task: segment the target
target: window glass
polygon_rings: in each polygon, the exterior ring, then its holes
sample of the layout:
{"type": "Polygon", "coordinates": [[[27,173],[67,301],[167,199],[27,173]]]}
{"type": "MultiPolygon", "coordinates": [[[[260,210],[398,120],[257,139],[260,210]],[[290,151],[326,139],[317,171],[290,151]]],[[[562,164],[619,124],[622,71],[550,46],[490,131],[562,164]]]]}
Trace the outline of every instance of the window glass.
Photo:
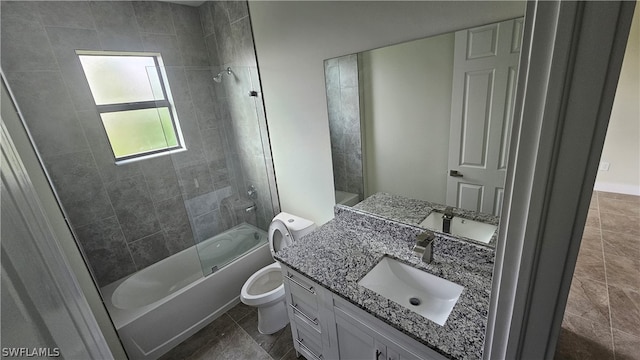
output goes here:
{"type": "Polygon", "coordinates": [[[92,93],[97,105],[138,102],[160,100],[164,97],[154,57],[150,56],[109,56],[79,55],[80,59],[92,93]]]}
{"type": "Polygon", "coordinates": [[[116,158],[134,155],[169,148],[175,148],[178,144],[170,113],[168,108],[152,108],[148,109],[113,112],[101,114],[102,121],[116,158]]]}

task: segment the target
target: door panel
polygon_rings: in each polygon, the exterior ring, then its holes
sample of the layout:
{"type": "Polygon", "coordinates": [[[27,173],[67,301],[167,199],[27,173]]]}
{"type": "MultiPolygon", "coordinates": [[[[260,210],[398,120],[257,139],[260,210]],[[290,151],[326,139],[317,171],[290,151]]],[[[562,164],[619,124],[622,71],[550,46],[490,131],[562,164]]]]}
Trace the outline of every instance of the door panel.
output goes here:
{"type": "Polygon", "coordinates": [[[456,32],[455,37],[454,64],[449,152],[449,170],[457,171],[463,176],[448,176],[446,204],[470,210],[497,215],[500,215],[502,198],[498,190],[503,188],[505,179],[512,122],[518,63],[521,44],[523,18],[456,32]]]}

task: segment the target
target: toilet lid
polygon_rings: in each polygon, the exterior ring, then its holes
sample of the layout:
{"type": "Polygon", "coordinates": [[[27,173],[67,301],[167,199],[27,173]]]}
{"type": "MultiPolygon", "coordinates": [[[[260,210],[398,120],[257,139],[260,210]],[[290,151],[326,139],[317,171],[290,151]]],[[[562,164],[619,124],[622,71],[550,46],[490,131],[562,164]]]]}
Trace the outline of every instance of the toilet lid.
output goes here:
{"type": "Polygon", "coordinates": [[[293,237],[290,232],[286,225],[281,221],[275,218],[271,223],[269,227],[269,242],[272,255],[276,252],[281,250],[292,244],[293,240],[293,237]]]}

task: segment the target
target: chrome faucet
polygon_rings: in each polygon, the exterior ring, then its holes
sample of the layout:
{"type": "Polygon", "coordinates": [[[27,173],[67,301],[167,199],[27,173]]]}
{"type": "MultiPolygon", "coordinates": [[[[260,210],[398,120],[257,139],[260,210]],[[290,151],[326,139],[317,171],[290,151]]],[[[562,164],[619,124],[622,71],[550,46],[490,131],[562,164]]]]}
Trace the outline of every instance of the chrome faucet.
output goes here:
{"type": "Polygon", "coordinates": [[[445,210],[443,215],[442,218],[443,220],[442,229],[444,233],[451,233],[451,222],[454,217],[453,210],[452,206],[448,206],[445,210]]]}
{"type": "Polygon", "coordinates": [[[432,250],[433,243],[436,237],[433,232],[429,231],[425,231],[417,236],[416,239],[417,240],[415,245],[412,250],[417,254],[421,256],[422,261],[429,264],[433,262],[433,248],[432,250]]]}

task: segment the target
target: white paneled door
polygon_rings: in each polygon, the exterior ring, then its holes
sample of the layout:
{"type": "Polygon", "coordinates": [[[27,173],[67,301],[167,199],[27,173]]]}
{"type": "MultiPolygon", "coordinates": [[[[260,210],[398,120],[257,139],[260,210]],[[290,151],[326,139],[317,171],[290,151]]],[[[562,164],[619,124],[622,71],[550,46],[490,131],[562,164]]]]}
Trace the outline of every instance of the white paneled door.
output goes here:
{"type": "Polygon", "coordinates": [[[501,22],[456,32],[455,43],[449,152],[449,174],[447,184],[447,204],[461,208],[500,216],[503,195],[514,103],[517,71],[522,36],[523,18],[501,22]]]}

